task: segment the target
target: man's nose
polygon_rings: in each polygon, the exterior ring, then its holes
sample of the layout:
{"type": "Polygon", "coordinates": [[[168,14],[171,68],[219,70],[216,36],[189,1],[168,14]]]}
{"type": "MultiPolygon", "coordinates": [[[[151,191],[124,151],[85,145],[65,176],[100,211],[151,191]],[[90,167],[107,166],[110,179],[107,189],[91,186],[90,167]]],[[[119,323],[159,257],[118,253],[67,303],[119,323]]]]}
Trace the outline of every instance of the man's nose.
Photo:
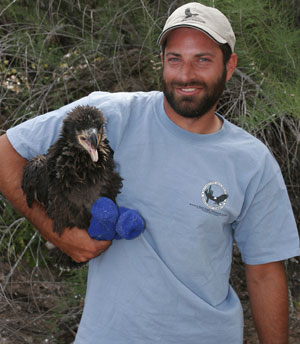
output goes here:
{"type": "Polygon", "coordinates": [[[182,83],[186,83],[188,84],[191,80],[195,80],[196,78],[195,68],[193,67],[192,63],[186,62],[182,65],[182,67],[178,75],[178,77],[182,83]]]}

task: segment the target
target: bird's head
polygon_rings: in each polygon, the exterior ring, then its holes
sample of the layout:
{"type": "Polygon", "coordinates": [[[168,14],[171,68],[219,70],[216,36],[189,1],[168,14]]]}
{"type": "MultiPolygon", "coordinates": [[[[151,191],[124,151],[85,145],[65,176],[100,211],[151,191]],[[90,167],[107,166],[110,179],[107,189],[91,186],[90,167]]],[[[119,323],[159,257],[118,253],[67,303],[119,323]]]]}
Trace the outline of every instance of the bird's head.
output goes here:
{"type": "Polygon", "coordinates": [[[104,129],[105,119],[101,111],[95,107],[87,106],[77,106],[72,110],[64,120],[62,135],[78,149],[86,151],[90,155],[92,162],[97,162],[99,158],[99,152],[105,157],[107,153],[105,128],[104,129]]]}

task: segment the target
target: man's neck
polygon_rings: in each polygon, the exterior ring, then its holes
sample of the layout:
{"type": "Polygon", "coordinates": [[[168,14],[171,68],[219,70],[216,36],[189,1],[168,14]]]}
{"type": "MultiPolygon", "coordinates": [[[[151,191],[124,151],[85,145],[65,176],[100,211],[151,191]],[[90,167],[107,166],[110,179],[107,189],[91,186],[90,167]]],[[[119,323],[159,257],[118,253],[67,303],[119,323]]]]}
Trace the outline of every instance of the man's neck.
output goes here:
{"type": "Polygon", "coordinates": [[[222,121],[215,113],[216,105],[208,112],[202,116],[197,118],[190,118],[184,117],[175,112],[164,97],[164,108],[167,115],[174,123],[183,129],[194,133],[201,134],[210,134],[219,131],[222,127],[222,121]]]}

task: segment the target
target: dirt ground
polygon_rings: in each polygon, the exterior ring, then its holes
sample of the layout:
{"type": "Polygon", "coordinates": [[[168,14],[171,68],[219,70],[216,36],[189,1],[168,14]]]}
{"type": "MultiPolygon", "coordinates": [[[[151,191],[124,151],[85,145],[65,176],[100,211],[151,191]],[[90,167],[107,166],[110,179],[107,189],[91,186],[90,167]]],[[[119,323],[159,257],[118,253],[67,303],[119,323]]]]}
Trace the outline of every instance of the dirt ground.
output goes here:
{"type": "MultiPolygon", "coordinates": [[[[55,344],[71,344],[76,333],[83,305],[83,295],[75,295],[71,293],[69,287],[61,276],[55,272],[39,268],[30,269],[19,266],[10,277],[8,284],[7,277],[11,270],[10,265],[3,262],[0,266],[0,344],[40,344],[44,343],[55,344]]],[[[287,263],[290,292],[290,344],[300,344],[300,260],[293,259],[287,263]]],[[[243,306],[245,319],[245,329],[244,344],[254,344],[258,342],[251,314],[246,286],[243,266],[239,254],[235,252],[231,277],[231,283],[239,295],[243,306]]]]}

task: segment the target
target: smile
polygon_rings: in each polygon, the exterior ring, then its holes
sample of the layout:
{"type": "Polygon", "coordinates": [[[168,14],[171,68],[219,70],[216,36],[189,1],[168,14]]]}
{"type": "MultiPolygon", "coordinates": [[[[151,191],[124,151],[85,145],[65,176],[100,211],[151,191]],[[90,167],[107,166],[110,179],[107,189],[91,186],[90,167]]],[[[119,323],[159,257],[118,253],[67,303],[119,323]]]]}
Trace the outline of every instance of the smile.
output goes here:
{"type": "Polygon", "coordinates": [[[188,87],[184,88],[177,88],[177,92],[182,95],[194,95],[200,92],[202,89],[200,86],[199,88],[193,87],[188,87]]]}

